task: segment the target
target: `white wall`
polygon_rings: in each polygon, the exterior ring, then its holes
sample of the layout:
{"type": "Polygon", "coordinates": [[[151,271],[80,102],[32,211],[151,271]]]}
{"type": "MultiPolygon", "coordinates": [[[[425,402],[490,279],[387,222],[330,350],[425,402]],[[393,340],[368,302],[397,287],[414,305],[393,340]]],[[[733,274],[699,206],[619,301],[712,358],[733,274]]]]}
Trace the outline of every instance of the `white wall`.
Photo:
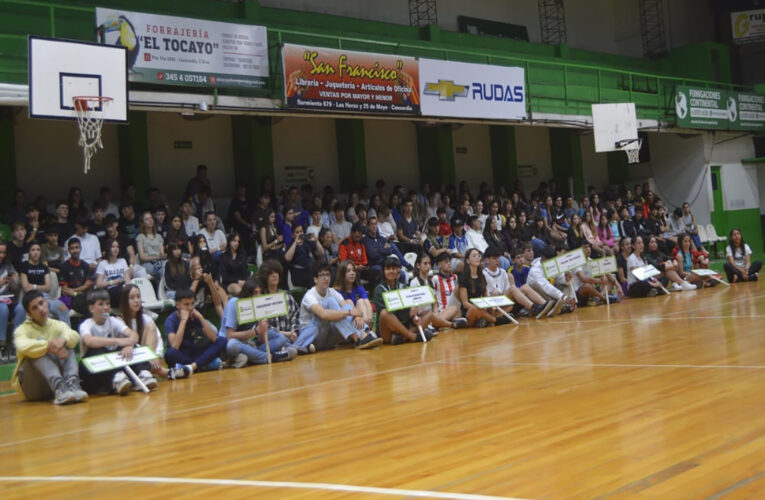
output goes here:
{"type": "Polygon", "coordinates": [[[758,178],[763,178],[765,175],[759,175],[758,167],[751,165],[742,165],[740,160],[755,157],[754,148],[751,136],[743,136],[739,133],[708,133],[704,135],[705,154],[711,165],[721,165],[721,175],[723,187],[723,202],[726,210],[739,210],[745,208],[753,208],[759,206],[761,213],[765,213],[763,206],[763,189],[758,178]]]}
{"type": "Polygon", "coordinates": [[[452,130],[452,138],[454,149],[455,177],[457,186],[463,180],[468,181],[472,193],[477,193],[478,186],[484,181],[493,187],[493,180],[491,160],[491,151],[489,131],[489,127],[484,125],[465,125],[452,130]],[[466,147],[468,153],[457,153],[457,148],[466,147]]]}
{"type": "Polygon", "coordinates": [[[186,120],[177,113],[163,113],[155,112],[147,114],[149,168],[151,184],[160,189],[172,206],[176,206],[184,193],[187,181],[195,175],[197,165],[204,164],[208,167],[208,177],[211,183],[214,198],[232,198],[234,188],[233,150],[230,117],[226,115],[213,115],[205,120],[186,120]],[[192,149],[174,149],[174,141],[192,141],[192,149]]]}
{"type": "Polygon", "coordinates": [[[367,183],[372,191],[377,179],[384,179],[388,186],[402,185],[408,187],[420,187],[420,175],[418,157],[416,128],[412,122],[401,120],[375,120],[364,120],[367,183]]]}
{"type": "Polygon", "coordinates": [[[275,187],[278,193],[285,186],[286,178],[284,167],[289,166],[305,166],[313,169],[315,192],[321,192],[324,185],[330,185],[337,191],[339,187],[337,146],[334,120],[325,118],[296,118],[286,117],[280,120],[274,120],[273,131],[273,148],[275,187]]]}
{"type": "Polygon", "coordinates": [[[82,149],[77,145],[79,136],[77,125],[74,121],[29,119],[27,108],[13,108],[16,112],[14,133],[17,185],[25,190],[27,199],[30,203],[38,195],[45,196],[50,205],[60,198],[67,198],[69,187],[76,186],[81,189],[86,202],[90,203],[96,199],[101,186],[107,185],[112,188],[113,196],[117,198],[119,191],[119,181],[117,125],[105,124],[102,131],[102,141],[105,149],[99,149],[91,160],[91,169],[88,174],[83,174],[83,164],[82,149]]]}
{"type": "Polygon", "coordinates": [[[585,184],[585,188],[591,185],[596,187],[599,191],[603,191],[609,185],[608,180],[608,176],[607,153],[599,153],[595,152],[594,141],[594,136],[591,134],[583,134],[580,138],[581,149],[585,184]]]}
{"type": "Polygon", "coordinates": [[[520,179],[523,183],[525,191],[527,195],[536,189],[539,183],[548,181],[552,176],[552,170],[550,146],[548,129],[544,127],[516,126],[515,131],[517,154],[517,161],[519,166],[528,165],[535,167],[538,174],[534,177],[521,177],[520,179]]]}

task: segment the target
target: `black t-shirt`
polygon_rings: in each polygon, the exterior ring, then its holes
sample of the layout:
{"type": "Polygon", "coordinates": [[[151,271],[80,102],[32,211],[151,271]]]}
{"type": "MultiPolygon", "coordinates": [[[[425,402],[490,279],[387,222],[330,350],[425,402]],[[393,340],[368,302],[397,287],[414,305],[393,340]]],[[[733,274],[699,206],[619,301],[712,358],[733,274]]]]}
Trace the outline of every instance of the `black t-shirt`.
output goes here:
{"type": "Polygon", "coordinates": [[[58,240],[59,246],[63,246],[67,239],[75,233],[75,227],[73,223],[69,222],[55,222],[54,225],[58,232],[58,240]]]}
{"type": "Polygon", "coordinates": [[[468,299],[473,298],[486,296],[485,283],[482,274],[479,270],[479,276],[473,279],[468,272],[461,273],[458,279],[459,286],[467,289],[468,299]]]}
{"type": "Polygon", "coordinates": [[[620,253],[617,257],[617,264],[618,268],[622,269],[623,273],[626,279],[629,276],[627,263],[627,259],[620,253]]]}
{"type": "Polygon", "coordinates": [[[134,242],[138,234],[138,218],[134,217],[131,221],[123,217],[120,217],[118,222],[119,226],[119,233],[126,235],[134,242]]]}
{"type": "Polygon", "coordinates": [[[31,284],[40,286],[45,285],[45,278],[49,271],[48,267],[41,263],[35,265],[27,261],[20,266],[20,274],[26,274],[28,282],[31,284]]]}
{"type": "Polygon", "coordinates": [[[26,260],[28,256],[29,248],[29,244],[25,243],[20,247],[17,247],[15,243],[12,241],[6,245],[7,251],[8,259],[14,267],[16,269],[20,269],[22,262],[26,260]]]}
{"type": "Polygon", "coordinates": [[[89,223],[89,228],[88,232],[96,236],[99,240],[100,245],[103,251],[107,237],[105,225],[104,223],[98,224],[92,221],[89,223]]]}
{"type": "Polygon", "coordinates": [[[234,216],[235,212],[238,212],[245,221],[249,220],[250,211],[247,200],[241,200],[237,198],[234,198],[229,205],[228,214],[229,225],[241,233],[243,229],[247,231],[247,227],[242,225],[234,216]]]}
{"type": "Polygon", "coordinates": [[[62,264],[60,274],[60,283],[71,288],[76,288],[84,285],[87,280],[91,278],[91,273],[88,264],[81,260],[75,265],[70,258],[62,264]]]}

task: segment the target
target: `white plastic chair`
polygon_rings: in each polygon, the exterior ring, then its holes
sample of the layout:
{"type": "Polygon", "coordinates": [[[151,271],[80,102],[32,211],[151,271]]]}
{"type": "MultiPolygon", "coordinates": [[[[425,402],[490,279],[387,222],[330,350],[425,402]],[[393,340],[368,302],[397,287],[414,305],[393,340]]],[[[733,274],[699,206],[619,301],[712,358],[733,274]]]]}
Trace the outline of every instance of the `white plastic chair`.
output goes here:
{"type": "Polygon", "coordinates": [[[164,274],[164,272],[161,280],[158,286],[157,297],[158,295],[158,300],[168,303],[169,302],[174,302],[169,299],[166,295],[166,283],[165,279],[164,274]]]}
{"type": "Polygon", "coordinates": [[[153,286],[147,278],[134,278],[131,283],[138,287],[141,294],[142,304],[145,309],[160,311],[166,307],[170,307],[174,305],[174,301],[164,300],[159,300],[155,294],[153,286]]]}
{"type": "Polygon", "coordinates": [[[414,252],[406,252],[408,253],[404,254],[404,259],[407,263],[413,267],[414,267],[417,259],[417,254],[414,252]]]}
{"type": "Polygon", "coordinates": [[[50,290],[47,295],[52,299],[59,299],[61,296],[61,290],[58,279],[57,274],[51,271],[49,274],[50,278],[50,290]]]}
{"type": "Polygon", "coordinates": [[[698,234],[702,244],[710,242],[710,238],[707,234],[705,227],[703,225],[699,225],[698,228],[698,234]]]}
{"type": "Polygon", "coordinates": [[[710,241],[723,242],[727,241],[726,237],[718,235],[715,228],[712,223],[708,223],[706,227],[706,231],[710,241]]]}
{"type": "Polygon", "coordinates": [[[256,254],[256,264],[259,269],[262,266],[263,258],[263,253],[262,246],[258,244],[256,254]]]}

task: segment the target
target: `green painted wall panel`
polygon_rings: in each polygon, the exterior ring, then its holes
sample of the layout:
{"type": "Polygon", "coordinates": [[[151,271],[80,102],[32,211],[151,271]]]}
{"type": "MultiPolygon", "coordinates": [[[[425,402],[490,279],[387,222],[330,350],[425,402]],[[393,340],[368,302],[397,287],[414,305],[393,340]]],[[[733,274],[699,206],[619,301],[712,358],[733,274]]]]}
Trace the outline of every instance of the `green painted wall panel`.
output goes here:
{"type": "Polygon", "coordinates": [[[442,183],[446,185],[454,184],[456,176],[454,158],[454,152],[451,127],[447,125],[440,125],[436,126],[422,126],[417,128],[418,156],[421,183],[428,182],[432,185],[437,185],[442,183]]]}
{"type": "Polygon", "coordinates": [[[14,191],[17,187],[15,157],[14,128],[14,123],[13,108],[9,107],[0,107],[0,179],[3,179],[0,183],[0,211],[4,212],[7,207],[12,203],[14,191]]]}
{"type": "Polygon", "coordinates": [[[514,127],[510,126],[492,125],[489,130],[490,134],[490,140],[493,180],[494,189],[499,189],[500,185],[504,187],[508,193],[512,192],[518,177],[517,146],[514,127]]]}
{"type": "Polygon", "coordinates": [[[270,117],[256,117],[240,115],[231,116],[232,124],[232,138],[234,161],[235,184],[242,183],[246,186],[249,198],[254,200],[260,190],[264,178],[274,179],[273,145],[272,138],[272,126],[270,117]]]}
{"type": "Polygon", "coordinates": [[[136,190],[136,198],[145,204],[148,190],[150,186],[150,175],[148,163],[148,129],[146,112],[130,111],[128,115],[130,126],[122,126],[118,127],[120,183],[122,190],[128,184],[133,184],[136,190]]]}

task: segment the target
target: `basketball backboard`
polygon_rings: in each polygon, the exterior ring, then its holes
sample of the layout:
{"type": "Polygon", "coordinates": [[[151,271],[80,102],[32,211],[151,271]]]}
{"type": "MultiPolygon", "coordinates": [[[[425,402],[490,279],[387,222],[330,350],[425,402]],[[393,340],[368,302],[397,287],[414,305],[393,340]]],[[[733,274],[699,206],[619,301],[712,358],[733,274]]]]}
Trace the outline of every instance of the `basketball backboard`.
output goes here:
{"type": "Polygon", "coordinates": [[[34,118],[77,119],[73,98],[79,96],[109,97],[113,99],[108,107],[103,109],[103,121],[123,123],[127,121],[128,99],[127,66],[127,53],[125,48],[84,42],[80,42],[29,36],[29,115],[34,118]]]}
{"type": "Polygon", "coordinates": [[[595,152],[605,152],[623,150],[624,148],[616,145],[620,143],[624,144],[627,141],[638,141],[638,132],[636,112],[634,103],[609,103],[605,104],[592,104],[592,110],[595,148],[595,152]]]}

